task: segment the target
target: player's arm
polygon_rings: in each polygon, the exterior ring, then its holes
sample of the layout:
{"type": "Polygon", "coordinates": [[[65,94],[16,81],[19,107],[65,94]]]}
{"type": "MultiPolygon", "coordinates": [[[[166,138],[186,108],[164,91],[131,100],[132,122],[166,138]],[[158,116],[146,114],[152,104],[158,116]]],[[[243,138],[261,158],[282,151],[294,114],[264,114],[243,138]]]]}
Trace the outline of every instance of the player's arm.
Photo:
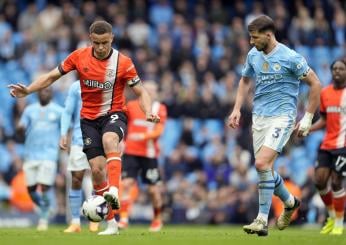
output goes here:
{"type": "Polygon", "coordinates": [[[75,96],[74,91],[72,86],[69,91],[68,95],[65,101],[65,105],[62,112],[61,121],[61,126],[60,131],[61,135],[60,142],[60,147],[64,150],[66,150],[68,146],[68,131],[70,127],[72,119],[73,114],[76,106],[77,106],[77,96],[75,96]]]}
{"type": "Polygon", "coordinates": [[[54,82],[59,79],[62,75],[58,68],[55,68],[49,72],[44,74],[40,76],[33,82],[28,86],[24,86],[26,85],[20,83],[7,85],[10,89],[10,94],[14,97],[20,98],[23,97],[27,96],[27,95],[49,86],[54,82]]]}
{"type": "Polygon", "coordinates": [[[30,122],[29,113],[29,107],[26,107],[24,110],[22,115],[21,116],[19,121],[16,126],[16,133],[22,136],[23,135],[25,135],[25,132],[27,128],[28,127],[30,122]]]}
{"type": "Polygon", "coordinates": [[[306,75],[305,75],[300,79],[305,82],[309,85],[310,89],[309,94],[308,104],[306,108],[306,111],[303,117],[299,123],[297,124],[296,129],[298,129],[298,136],[302,137],[303,136],[307,136],[310,130],[311,125],[314,114],[320,103],[320,94],[322,87],[320,81],[317,76],[315,72],[311,69],[309,69],[306,75]]]}
{"type": "Polygon", "coordinates": [[[325,128],[326,124],[326,119],[324,115],[322,114],[321,113],[321,117],[313,124],[312,125],[309,132],[312,132],[325,128]]]}
{"type": "Polygon", "coordinates": [[[235,103],[232,113],[229,115],[228,120],[228,125],[233,128],[237,128],[239,125],[239,121],[241,116],[241,112],[240,111],[244,101],[245,97],[248,93],[251,85],[250,81],[251,81],[250,77],[246,77],[242,76],[239,82],[238,90],[237,91],[235,103]]]}

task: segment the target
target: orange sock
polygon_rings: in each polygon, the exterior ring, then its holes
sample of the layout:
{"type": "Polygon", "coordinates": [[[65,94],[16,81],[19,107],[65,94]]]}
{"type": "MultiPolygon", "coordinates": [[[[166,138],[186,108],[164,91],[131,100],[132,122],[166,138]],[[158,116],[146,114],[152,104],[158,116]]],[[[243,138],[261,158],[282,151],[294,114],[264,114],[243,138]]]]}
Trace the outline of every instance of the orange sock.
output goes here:
{"type": "MultiPolygon", "coordinates": [[[[103,182],[102,183],[98,185],[94,184],[94,190],[96,195],[98,195],[102,196],[104,192],[109,190],[109,184],[105,181],[103,182]]],[[[111,208],[111,206],[109,206],[110,210],[110,211],[107,217],[106,216],[106,220],[110,220],[114,218],[114,212],[111,208]]]]}
{"type": "Polygon", "coordinates": [[[329,192],[324,193],[324,191],[320,191],[320,195],[323,202],[328,210],[332,210],[334,209],[333,202],[333,195],[331,190],[327,191],[329,192]]]}
{"type": "Polygon", "coordinates": [[[121,160],[120,153],[116,152],[111,152],[106,155],[107,167],[107,171],[108,179],[110,186],[114,186],[118,188],[119,190],[119,184],[121,176],[121,160]]]}

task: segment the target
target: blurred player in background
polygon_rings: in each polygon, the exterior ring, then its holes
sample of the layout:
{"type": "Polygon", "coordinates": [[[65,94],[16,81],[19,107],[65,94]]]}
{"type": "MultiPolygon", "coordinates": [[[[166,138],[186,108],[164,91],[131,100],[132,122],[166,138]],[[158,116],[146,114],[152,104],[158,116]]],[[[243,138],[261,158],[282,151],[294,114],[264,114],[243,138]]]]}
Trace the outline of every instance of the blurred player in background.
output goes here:
{"type": "MultiPolygon", "coordinates": [[[[83,142],[80,124],[81,94],[80,82],[76,81],[71,86],[65,101],[65,105],[61,119],[61,130],[60,147],[64,150],[68,150],[68,132],[72,121],[73,121],[72,132],[72,139],[69,158],[67,166],[67,170],[71,172],[72,182],[70,177],[68,182],[67,180],[68,190],[68,206],[70,207],[71,217],[71,222],[69,227],[63,231],[66,233],[73,233],[81,231],[80,218],[80,210],[83,198],[82,191],[82,186],[84,190],[85,198],[88,198],[92,193],[92,183],[90,173],[90,167],[86,156],[83,150],[83,142]]],[[[89,227],[90,231],[94,232],[98,230],[98,223],[90,222],[89,227]]]]}
{"type": "Polygon", "coordinates": [[[49,217],[50,201],[47,195],[50,188],[54,183],[56,178],[58,157],[59,153],[60,123],[63,108],[51,101],[52,95],[52,88],[46,88],[39,91],[38,94],[39,102],[30,105],[26,107],[21,117],[18,127],[17,126],[18,131],[25,131],[24,158],[23,168],[25,176],[26,183],[30,196],[33,201],[39,208],[39,220],[37,230],[44,231],[48,229],[48,221],[49,217]]]}
{"type": "MultiPolygon", "coordinates": [[[[18,83],[9,85],[10,94],[15,97],[22,97],[49,86],[66,73],[76,70],[80,80],[82,97],[81,120],[81,127],[83,139],[83,150],[87,157],[91,168],[94,188],[95,193],[104,197],[114,210],[119,209],[120,205],[118,190],[121,176],[121,161],[119,143],[123,138],[127,129],[127,122],[124,89],[127,84],[139,98],[142,109],[146,116],[146,121],[159,122],[159,117],[152,113],[152,100],[143,86],[131,59],[112,47],[114,36],[112,32],[112,27],[107,21],[96,21],[89,27],[89,34],[92,46],[75,50],[56,68],[38,78],[28,86],[18,83]]],[[[105,231],[97,233],[101,235],[111,235],[118,234],[118,227],[114,217],[114,211],[107,218],[107,227],[105,231]]]]}
{"type": "Polygon", "coordinates": [[[153,81],[145,81],[144,86],[154,101],[152,111],[160,116],[160,123],[156,123],[148,122],[144,113],[140,108],[140,102],[136,100],[129,101],[127,105],[128,109],[128,133],[125,142],[125,148],[123,158],[122,185],[122,207],[120,211],[120,215],[119,228],[127,228],[129,220],[128,218],[129,208],[134,200],[132,193],[134,185],[137,185],[137,178],[139,174],[143,183],[148,185],[148,190],[153,206],[153,219],[149,231],[155,232],[161,230],[163,224],[161,215],[162,207],[162,199],[160,189],[158,185],[160,180],[160,176],[158,166],[158,158],[160,153],[159,149],[158,140],[164,129],[165,122],[167,117],[167,111],[166,106],[157,101],[158,97],[158,89],[157,84],[153,81]]]}
{"type": "Polygon", "coordinates": [[[320,98],[320,119],[313,124],[310,130],[312,132],[326,127],[326,132],[318,153],[318,158],[315,169],[315,185],[328,211],[328,218],[326,223],[320,233],[322,234],[343,235],[343,229],[344,211],[346,194],[343,185],[343,180],[346,175],[346,60],[336,60],[331,66],[332,77],[333,83],[322,90],[320,98]]]}
{"type": "Polygon", "coordinates": [[[319,96],[321,88],[320,82],[315,73],[307,64],[305,59],[299,54],[277,41],[275,37],[275,26],[273,21],[270,17],[263,15],[253,20],[248,26],[250,37],[250,43],[255,46],[249,52],[242,71],[242,76],[240,80],[235,103],[233,110],[228,119],[230,128],[238,128],[241,115],[240,110],[245,97],[249,92],[251,77],[254,77],[256,82],[254,100],[253,116],[252,120],[253,142],[255,157],[255,164],[258,175],[259,203],[259,210],[257,218],[249,225],[243,227],[245,232],[262,236],[268,235],[268,216],[271,205],[272,195],[274,194],[280,198],[285,207],[284,211],[277,220],[277,225],[280,230],[284,229],[289,225],[292,214],[300,206],[300,201],[287,191],[281,176],[273,168],[274,161],[288,140],[295,127],[295,121],[297,113],[297,100],[300,80],[305,81],[310,87],[309,99],[305,114],[296,127],[298,136],[306,136],[311,126],[313,115],[319,104],[319,96]]]}

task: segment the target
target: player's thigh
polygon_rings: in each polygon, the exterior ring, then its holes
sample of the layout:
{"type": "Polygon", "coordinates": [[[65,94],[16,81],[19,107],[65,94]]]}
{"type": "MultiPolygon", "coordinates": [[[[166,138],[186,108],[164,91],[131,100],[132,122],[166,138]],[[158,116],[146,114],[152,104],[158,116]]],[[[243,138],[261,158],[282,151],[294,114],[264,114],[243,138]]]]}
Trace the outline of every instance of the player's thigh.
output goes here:
{"type": "Polygon", "coordinates": [[[269,125],[265,122],[267,122],[266,118],[262,116],[253,115],[252,120],[252,132],[253,142],[254,154],[256,155],[264,143],[265,138],[269,125]]]}
{"type": "Polygon", "coordinates": [[[56,178],[57,170],[57,163],[53,161],[42,161],[39,167],[38,173],[37,176],[37,183],[39,184],[43,184],[48,186],[52,186],[54,183],[56,178]]]}
{"type": "Polygon", "coordinates": [[[86,155],[83,151],[83,147],[81,146],[76,145],[72,145],[71,148],[68,162],[67,166],[67,170],[70,171],[79,171],[83,170],[90,169],[89,163],[86,155]]]}
{"type": "Polygon", "coordinates": [[[83,140],[83,151],[86,155],[88,160],[92,159],[99,156],[104,156],[103,146],[102,141],[102,134],[101,130],[98,129],[99,125],[98,126],[99,123],[96,119],[95,121],[91,120],[81,119],[81,129],[83,140]]]}
{"type": "Polygon", "coordinates": [[[318,153],[317,159],[315,165],[315,174],[314,172],[315,178],[314,176],[315,181],[315,185],[316,185],[318,189],[322,189],[326,188],[329,179],[331,175],[331,172],[333,168],[333,158],[332,154],[328,151],[323,150],[319,150],[318,153]]]}
{"type": "Polygon", "coordinates": [[[293,117],[287,116],[279,116],[275,117],[272,117],[267,120],[267,124],[271,126],[266,130],[265,139],[263,145],[268,147],[280,153],[288,141],[294,129],[295,123],[295,121],[293,117]]]}
{"type": "Polygon", "coordinates": [[[129,178],[133,179],[137,179],[138,174],[140,170],[140,161],[139,157],[131,155],[125,154],[122,157],[122,179],[126,179],[129,178]]]}
{"type": "Polygon", "coordinates": [[[23,170],[25,178],[26,184],[28,186],[33,186],[37,184],[38,168],[38,167],[40,163],[39,161],[25,161],[23,164],[23,170]]]}
{"type": "Polygon", "coordinates": [[[125,137],[127,130],[127,116],[122,112],[116,112],[103,118],[102,125],[102,135],[108,132],[112,132],[117,134],[119,138],[119,142],[125,137]]]}
{"type": "Polygon", "coordinates": [[[141,176],[143,183],[151,185],[154,185],[160,181],[160,175],[158,167],[158,162],[156,158],[149,158],[143,157],[141,161],[141,176]]]}

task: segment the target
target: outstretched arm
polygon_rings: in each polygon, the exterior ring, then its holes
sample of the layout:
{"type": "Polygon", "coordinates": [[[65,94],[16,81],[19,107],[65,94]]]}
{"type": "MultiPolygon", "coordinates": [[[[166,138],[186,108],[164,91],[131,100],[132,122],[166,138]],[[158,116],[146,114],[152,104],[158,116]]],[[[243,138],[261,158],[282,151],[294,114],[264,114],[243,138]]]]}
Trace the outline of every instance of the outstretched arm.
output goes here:
{"type": "Polygon", "coordinates": [[[58,69],[57,67],[49,72],[42,75],[28,86],[26,86],[20,83],[7,85],[9,86],[11,96],[19,98],[27,96],[27,95],[49,86],[54,82],[59,79],[62,75],[58,69]]]}

